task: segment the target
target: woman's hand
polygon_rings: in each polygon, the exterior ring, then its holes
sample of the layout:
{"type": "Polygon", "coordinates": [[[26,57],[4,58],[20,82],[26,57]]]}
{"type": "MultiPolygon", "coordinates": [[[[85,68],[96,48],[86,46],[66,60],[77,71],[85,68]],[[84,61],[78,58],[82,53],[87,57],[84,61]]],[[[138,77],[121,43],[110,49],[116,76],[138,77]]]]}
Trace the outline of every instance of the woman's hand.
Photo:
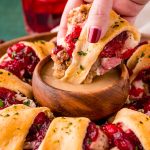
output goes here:
{"type": "Polygon", "coordinates": [[[63,13],[60,25],[60,28],[57,39],[59,39],[58,40],[66,35],[67,29],[67,16],[70,10],[84,3],[84,2],[91,3],[93,2],[91,9],[89,13],[88,19],[86,23],[87,24],[89,28],[88,41],[92,43],[94,43],[98,42],[98,40],[104,36],[107,30],[108,26],[109,18],[109,14],[112,8],[119,14],[124,18],[133,23],[135,19],[138,14],[149,0],[83,0],[68,0],[68,2],[63,13]]]}

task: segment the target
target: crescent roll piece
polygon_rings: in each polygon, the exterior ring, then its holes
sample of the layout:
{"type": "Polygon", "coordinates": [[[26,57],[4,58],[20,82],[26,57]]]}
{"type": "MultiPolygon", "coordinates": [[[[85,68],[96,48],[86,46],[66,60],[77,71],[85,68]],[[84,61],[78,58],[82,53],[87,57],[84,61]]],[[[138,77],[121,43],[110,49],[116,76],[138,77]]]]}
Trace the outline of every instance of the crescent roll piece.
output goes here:
{"type": "Polygon", "coordinates": [[[37,107],[32,99],[33,98],[32,89],[30,85],[20,80],[19,78],[8,71],[1,69],[0,70],[0,100],[1,106],[0,104],[0,109],[2,109],[6,107],[10,106],[14,104],[24,104],[33,107],[37,107]]]}
{"type": "Polygon", "coordinates": [[[61,79],[61,80],[75,84],[87,83],[91,83],[93,81],[94,77],[102,75],[119,65],[123,59],[126,59],[130,57],[135,46],[139,43],[140,39],[140,35],[135,27],[131,25],[125,20],[118,15],[113,11],[111,11],[110,16],[109,27],[107,32],[103,38],[96,43],[89,43],[87,38],[88,32],[88,26],[84,24],[87,18],[90,9],[90,5],[81,5],[80,7],[73,9],[70,13],[68,17],[68,33],[66,37],[60,41],[60,45],[54,50],[52,54],[52,58],[54,62],[54,76],[61,79]]]}
{"type": "Polygon", "coordinates": [[[100,129],[99,127],[94,124],[90,123],[90,120],[86,118],[80,117],[82,118],[74,118],[64,117],[60,117],[53,120],[42,143],[39,148],[39,150],[81,150],[89,148],[90,149],[94,150],[98,150],[107,148],[108,144],[107,138],[104,134],[100,129]],[[95,134],[94,138],[93,139],[89,136],[93,134],[91,133],[95,134]]]}
{"type": "Polygon", "coordinates": [[[142,146],[144,150],[150,150],[150,140],[149,136],[150,130],[149,125],[150,127],[150,117],[140,112],[135,111],[130,109],[125,108],[121,110],[117,113],[117,114],[113,123],[117,124],[118,123],[122,123],[123,125],[123,130],[126,131],[128,129],[132,130],[141,143],[142,146]]]}
{"type": "Polygon", "coordinates": [[[29,42],[23,41],[18,43],[17,43],[7,49],[7,53],[0,59],[0,68],[9,71],[14,74],[22,80],[26,82],[31,84],[31,81],[33,73],[34,70],[39,61],[46,57],[46,56],[50,55],[50,53],[53,47],[54,47],[54,43],[52,42],[41,41],[29,42]]]}
{"type": "Polygon", "coordinates": [[[130,90],[130,99],[136,99],[147,98],[145,97],[150,96],[149,86],[150,80],[150,48],[150,44],[148,41],[146,44],[146,42],[138,46],[138,47],[129,60],[128,59],[127,65],[129,69],[132,73],[130,77],[130,81],[131,85],[130,90]]]}
{"type": "Polygon", "coordinates": [[[23,150],[24,148],[24,143],[28,134],[29,130],[38,114],[43,113],[50,118],[52,117],[52,114],[51,114],[49,109],[45,107],[33,108],[28,107],[24,105],[13,105],[0,111],[0,129],[1,133],[0,140],[0,149],[3,150],[23,150]]]}

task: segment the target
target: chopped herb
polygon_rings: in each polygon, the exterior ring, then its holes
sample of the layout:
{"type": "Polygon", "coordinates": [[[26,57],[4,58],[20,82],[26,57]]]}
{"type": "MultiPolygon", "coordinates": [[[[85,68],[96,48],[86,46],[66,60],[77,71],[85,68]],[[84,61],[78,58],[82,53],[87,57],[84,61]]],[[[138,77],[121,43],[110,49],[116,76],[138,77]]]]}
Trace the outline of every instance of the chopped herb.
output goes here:
{"type": "Polygon", "coordinates": [[[17,113],[16,111],[15,115],[19,115],[18,111],[17,113]]]}
{"type": "Polygon", "coordinates": [[[70,125],[68,126],[72,125],[72,123],[71,121],[68,125],[70,125]]]}
{"type": "Polygon", "coordinates": [[[62,117],[62,119],[67,119],[64,117],[62,117]]]}
{"type": "Polygon", "coordinates": [[[111,27],[113,28],[119,27],[119,24],[115,24],[115,25],[111,27]]]}
{"type": "Polygon", "coordinates": [[[20,130],[20,128],[17,128],[17,130],[20,130]]]}
{"type": "Polygon", "coordinates": [[[3,103],[2,99],[0,99],[0,107],[1,109],[4,105],[4,101],[3,103]]]}
{"type": "Polygon", "coordinates": [[[30,106],[30,101],[29,100],[22,103],[25,104],[23,105],[30,106]]]}
{"type": "Polygon", "coordinates": [[[140,120],[140,124],[143,124],[142,120],[141,122],[140,120]]]}
{"type": "Polygon", "coordinates": [[[81,64],[80,66],[80,69],[83,70],[84,70],[84,68],[81,64]]]}
{"type": "Polygon", "coordinates": [[[12,55],[11,53],[13,60],[15,58],[16,54],[16,52],[12,52],[12,55]]]}
{"type": "Polygon", "coordinates": [[[44,44],[46,43],[42,40],[40,40],[38,41],[42,44],[44,44]]]}
{"type": "Polygon", "coordinates": [[[74,38],[73,40],[75,43],[78,39],[79,38],[74,38]]]}
{"type": "Polygon", "coordinates": [[[147,57],[150,58],[150,55],[147,57]]]}
{"type": "Polygon", "coordinates": [[[57,140],[55,141],[53,142],[55,143],[59,143],[61,141],[57,140]]]}
{"type": "Polygon", "coordinates": [[[124,21],[122,20],[119,22],[124,23],[124,21]]]}
{"type": "Polygon", "coordinates": [[[79,50],[78,55],[82,56],[86,56],[88,54],[86,52],[80,51],[79,50]]]}
{"type": "Polygon", "coordinates": [[[138,146],[137,147],[136,145],[135,150],[138,150],[138,146]]]}
{"type": "Polygon", "coordinates": [[[9,77],[11,74],[12,73],[8,73],[9,77]]]}
{"type": "Polygon", "coordinates": [[[14,108],[16,109],[17,107],[15,104],[14,108]]]}
{"type": "Polygon", "coordinates": [[[1,72],[0,70],[0,74],[3,74],[2,70],[1,72]]]}
{"type": "Polygon", "coordinates": [[[56,129],[53,129],[54,134],[56,131],[56,129]]]}
{"type": "Polygon", "coordinates": [[[142,51],[141,57],[144,57],[145,55],[144,51],[143,53],[142,51]]]}
{"type": "Polygon", "coordinates": [[[3,117],[9,117],[11,115],[7,114],[3,117]]]}
{"type": "Polygon", "coordinates": [[[89,145],[92,143],[91,139],[88,138],[87,141],[89,145]]]}

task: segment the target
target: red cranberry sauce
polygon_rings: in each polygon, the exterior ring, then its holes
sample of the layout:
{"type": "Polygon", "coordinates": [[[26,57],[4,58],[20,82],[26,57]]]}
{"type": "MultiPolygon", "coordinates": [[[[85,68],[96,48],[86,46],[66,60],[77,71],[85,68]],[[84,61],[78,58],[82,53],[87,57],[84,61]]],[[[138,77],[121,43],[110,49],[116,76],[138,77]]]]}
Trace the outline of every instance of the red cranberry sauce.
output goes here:
{"type": "Polygon", "coordinates": [[[109,140],[110,148],[116,147],[120,150],[134,150],[138,149],[139,150],[143,150],[143,149],[140,142],[134,133],[129,129],[125,131],[123,131],[122,127],[122,123],[114,124],[108,123],[110,124],[106,124],[101,127],[101,128],[103,131],[107,136],[109,140]]]}
{"type": "MultiPolygon", "coordinates": [[[[80,26],[75,26],[72,28],[72,32],[68,35],[66,36],[65,41],[67,45],[66,48],[65,48],[69,56],[72,57],[73,50],[75,49],[75,44],[79,37],[82,29],[80,26]]],[[[53,50],[54,55],[55,54],[56,54],[60,51],[64,49],[63,46],[59,45],[53,50]]]]}
{"type": "Polygon", "coordinates": [[[37,150],[45,136],[46,133],[51,121],[50,120],[47,115],[43,112],[42,112],[38,114],[35,119],[31,127],[30,128],[29,132],[26,138],[26,142],[31,142],[32,144],[32,150],[37,150]]]}
{"type": "MultiPolygon", "coordinates": [[[[117,36],[112,40],[108,43],[106,45],[103,50],[100,54],[100,57],[103,58],[110,57],[108,58],[115,57],[122,58],[124,56],[122,53],[121,55],[121,50],[123,49],[126,39],[127,41],[128,35],[126,31],[123,32],[117,36]]],[[[129,57],[130,55],[131,54],[126,54],[125,53],[125,57],[129,57]]]]}
{"type": "Polygon", "coordinates": [[[142,99],[141,99],[137,101],[136,99],[136,101],[132,101],[128,104],[125,104],[124,107],[134,110],[139,111],[144,110],[141,112],[145,112],[143,113],[150,115],[150,97],[146,97],[142,99]]]}
{"type": "Polygon", "coordinates": [[[26,46],[22,43],[18,43],[7,49],[7,55],[12,59],[8,61],[4,61],[0,64],[0,68],[3,69],[5,69],[11,72],[17,76],[21,79],[31,79],[32,77],[33,72],[36,66],[39,61],[39,59],[36,55],[34,51],[31,47],[26,46]]]}
{"type": "MultiPolygon", "coordinates": [[[[147,91],[150,95],[150,67],[149,67],[145,69],[143,69],[143,70],[139,72],[137,76],[133,82],[134,83],[135,81],[142,80],[146,85],[147,83],[148,89],[148,91],[147,91]]],[[[129,92],[130,97],[131,96],[138,97],[141,93],[142,95],[142,97],[146,97],[147,95],[146,91],[145,90],[145,89],[138,88],[134,87],[133,83],[129,92]]]]}
{"type": "Polygon", "coordinates": [[[22,104],[22,101],[17,100],[15,97],[16,93],[8,89],[0,87],[0,109],[3,109],[10,106],[14,104],[22,104]]]}
{"type": "Polygon", "coordinates": [[[92,142],[96,141],[97,137],[98,139],[98,133],[99,135],[98,131],[99,130],[97,125],[96,127],[96,124],[95,124],[91,122],[90,121],[89,127],[88,125],[87,131],[83,144],[83,150],[90,150],[90,146],[92,142]]]}
{"type": "Polygon", "coordinates": [[[148,44],[148,42],[146,41],[139,43],[135,48],[131,49],[128,50],[121,55],[122,60],[123,59],[127,59],[130,58],[133,53],[137,50],[137,48],[145,44],[148,44]]]}

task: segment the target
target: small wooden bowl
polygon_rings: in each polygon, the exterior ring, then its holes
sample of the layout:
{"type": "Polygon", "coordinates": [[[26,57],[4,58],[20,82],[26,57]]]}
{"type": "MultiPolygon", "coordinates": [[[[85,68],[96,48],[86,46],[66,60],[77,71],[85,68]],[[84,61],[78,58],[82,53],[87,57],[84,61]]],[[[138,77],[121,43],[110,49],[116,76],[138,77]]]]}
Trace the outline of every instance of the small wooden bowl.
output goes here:
{"type": "Polygon", "coordinates": [[[34,95],[37,100],[42,106],[46,106],[50,108],[53,113],[57,116],[86,117],[90,118],[92,120],[98,120],[105,117],[110,115],[119,110],[127,99],[129,86],[128,77],[128,72],[125,66],[123,65],[118,70],[112,71],[101,77],[95,80],[95,82],[91,84],[74,85],[67,83],[65,83],[57,79],[52,76],[52,67],[53,63],[49,56],[39,63],[35,70],[32,82],[34,95]]]}

